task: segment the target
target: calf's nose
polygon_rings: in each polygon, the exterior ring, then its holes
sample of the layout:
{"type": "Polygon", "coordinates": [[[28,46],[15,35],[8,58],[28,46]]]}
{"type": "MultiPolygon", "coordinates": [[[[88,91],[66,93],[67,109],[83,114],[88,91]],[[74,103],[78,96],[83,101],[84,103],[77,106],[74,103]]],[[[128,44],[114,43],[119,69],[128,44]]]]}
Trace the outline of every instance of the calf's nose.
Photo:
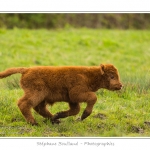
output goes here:
{"type": "Polygon", "coordinates": [[[123,88],[123,86],[120,82],[120,88],[123,88]]]}

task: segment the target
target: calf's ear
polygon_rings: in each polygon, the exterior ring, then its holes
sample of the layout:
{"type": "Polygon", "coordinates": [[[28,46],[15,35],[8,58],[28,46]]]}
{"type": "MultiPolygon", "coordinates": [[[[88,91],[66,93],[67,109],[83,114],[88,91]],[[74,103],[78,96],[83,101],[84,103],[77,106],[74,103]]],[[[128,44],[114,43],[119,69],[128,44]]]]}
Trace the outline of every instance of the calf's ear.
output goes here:
{"type": "Polygon", "coordinates": [[[105,66],[102,64],[100,64],[100,69],[102,76],[104,74],[104,70],[105,66]]]}

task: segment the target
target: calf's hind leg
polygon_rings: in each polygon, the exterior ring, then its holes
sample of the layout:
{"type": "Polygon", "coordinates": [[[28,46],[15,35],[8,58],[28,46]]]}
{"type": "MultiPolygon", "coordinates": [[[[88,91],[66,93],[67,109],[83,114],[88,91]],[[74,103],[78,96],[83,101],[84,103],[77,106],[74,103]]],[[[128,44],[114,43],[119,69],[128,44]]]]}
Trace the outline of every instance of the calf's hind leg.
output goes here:
{"type": "MultiPolygon", "coordinates": [[[[46,105],[47,105],[45,101],[43,101],[35,107],[34,110],[38,113],[45,118],[50,119],[51,120],[53,116],[48,110],[46,107],[46,105]]],[[[61,122],[57,119],[56,121],[55,119],[55,123],[59,123],[61,122]]]]}
{"type": "Polygon", "coordinates": [[[50,113],[46,107],[46,103],[47,102],[43,101],[35,107],[34,110],[38,113],[45,118],[50,119],[51,119],[53,115],[50,113]]]}
{"type": "Polygon", "coordinates": [[[37,124],[33,116],[32,117],[31,108],[33,107],[29,100],[26,96],[22,97],[18,102],[18,106],[21,112],[25,118],[27,122],[33,125],[37,125],[37,124]]]}
{"type": "Polygon", "coordinates": [[[24,95],[20,100],[19,98],[18,105],[18,106],[21,112],[25,118],[27,122],[33,125],[37,125],[37,124],[33,116],[32,117],[31,109],[36,107],[38,104],[42,102],[44,98],[44,94],[43,93],[39,93],[34,91],[32,93],[31,90],[29,94],[29,92],[24,95]]]}

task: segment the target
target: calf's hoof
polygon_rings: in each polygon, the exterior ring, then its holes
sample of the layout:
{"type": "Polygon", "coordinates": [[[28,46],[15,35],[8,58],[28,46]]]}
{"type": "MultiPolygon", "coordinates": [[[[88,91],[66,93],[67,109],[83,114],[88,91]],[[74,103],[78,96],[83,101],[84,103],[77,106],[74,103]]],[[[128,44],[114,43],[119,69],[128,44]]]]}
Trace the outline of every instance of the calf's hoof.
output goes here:
{"type": "Polygon", "coordinates": [[[52,124],[60,124],[62,122],[58,119],[53,119],[55,120],[51,120],[52,124]]]}
{"type": "Polygon", "coordinates": [[[75,120],[78,121],[82,121],[81,118],[82,117],[79,117],[75,120]]]}
{"type": "Polygon", "coordinates": [[[28,123],[31,124],[33,126],[38,126],[40,125],[36,122],[32,123],[28,123]]]}

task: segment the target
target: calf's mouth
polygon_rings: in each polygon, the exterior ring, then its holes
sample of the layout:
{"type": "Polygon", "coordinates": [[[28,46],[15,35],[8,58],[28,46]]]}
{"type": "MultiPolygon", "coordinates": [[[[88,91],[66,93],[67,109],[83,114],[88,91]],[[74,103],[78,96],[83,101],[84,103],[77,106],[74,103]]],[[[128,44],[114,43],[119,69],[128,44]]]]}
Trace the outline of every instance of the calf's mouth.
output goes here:
{"type": "Polygon", "coordinates": [[[117,84],[113,86],[109,89],[113,91],[120,90],[121,90],[123,86],[122,84],[117,84]]]}

